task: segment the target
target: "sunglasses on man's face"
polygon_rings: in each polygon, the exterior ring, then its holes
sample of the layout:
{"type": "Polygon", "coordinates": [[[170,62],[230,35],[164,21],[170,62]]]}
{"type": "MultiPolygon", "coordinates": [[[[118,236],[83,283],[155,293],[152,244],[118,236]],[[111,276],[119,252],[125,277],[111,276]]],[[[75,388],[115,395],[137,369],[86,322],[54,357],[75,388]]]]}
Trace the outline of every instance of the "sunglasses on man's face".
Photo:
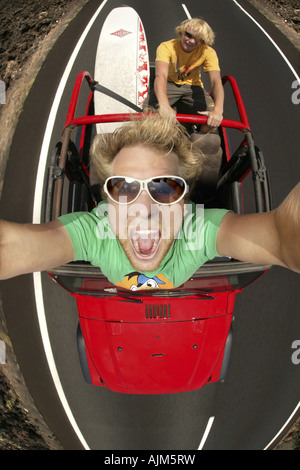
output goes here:
{"type": "Polygon", "coordinates": [[[114,176],[107,178],[104,184],[104,190],[114,202],[121,204],[129,204],[135,201],[144,189],[147,192],[151,199],[156,203],[164,205],[170,205],[180,201],[188,191],[188,186],[183,178],[175,176],[159,176],[143,180],[136,179],[131,177],[117,176],[114,176]]]}
{"type": "Polygon", "coordinates": [[[184,34],[188,39],[192,39],[196,41],[197,42],[199,42],[199,40],[195,38],[192,34],[187,31],[185,31],[184,34]]]}

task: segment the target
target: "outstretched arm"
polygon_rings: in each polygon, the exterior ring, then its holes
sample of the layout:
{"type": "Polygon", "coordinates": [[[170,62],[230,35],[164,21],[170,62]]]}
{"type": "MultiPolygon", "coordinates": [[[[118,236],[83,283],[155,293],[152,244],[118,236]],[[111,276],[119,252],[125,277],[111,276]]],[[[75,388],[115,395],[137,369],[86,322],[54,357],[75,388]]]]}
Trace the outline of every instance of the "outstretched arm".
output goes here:
{"type": "Polygon", "coordinates": [[[218,71],[212,71],[208,72],[215,104],[214,110],[209,113],[207,124],[210,126],[215,127],[219,126],[223,118],[224,102],[224,90],[221,77],[221,73],[218,71]]]}
{"type": "Polygon", "coordinates": [[[199,111],[199,114],[208,116],[207,123],[200,128],[204,132],[208,132],[217,128],[221,123],[223,118],[224,104],[224,90],[222,82],[221,75],[219,71],[211,71],[208,72],[210,80],[211,88],[213,93],[214,101],[214,107],[213,111],[199,111]]]}
{"type": "Polygon", "coordinates": [[[7,279],[22,274],[50,269],[74,260],[74,253],[72,243],[66,230],[60,221],[56,220],[46,224],[38,225],[26,224],[22,225],[4,221],[0,221],[0,279],[7,279]]]}
{"type": "Polygon", "coordinates": [[[300,273],[300,185],[299,183],[278,208],[271,212],[267,213],[243,215],[238,215],[230,213],[225,216],[220,226],[217,239],[217,249],[219,254],[223,256],[228,256],[243,261],[261,264],[270,264],[283,266],[300,273]]]}
{"type": "Polygon", "coordinates": [[[161,61],[156,61],[156,74],[154,84],[154,89],[160,108],[160,113],[165,113],[175,117],[176,113],[171,107],[167,95],[167,82],[169,65],[165,62],[161,61]]]}

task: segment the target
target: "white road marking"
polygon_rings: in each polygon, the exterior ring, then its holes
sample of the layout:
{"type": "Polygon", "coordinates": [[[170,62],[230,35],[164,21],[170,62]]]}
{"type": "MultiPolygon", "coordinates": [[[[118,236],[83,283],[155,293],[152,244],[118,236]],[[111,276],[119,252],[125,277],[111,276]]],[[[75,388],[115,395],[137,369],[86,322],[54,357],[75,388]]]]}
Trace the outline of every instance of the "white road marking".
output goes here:
{"type": "Polygon", "coordinates": [[[38,318],[44,348],[48,364],[55,387],[60,400],[66,414],[73,429],[85,450],[90,450],[77,424],[69,405],[63,389],[57,369],[51,346],[47,325],[46,317],[44,308],[43,291],[40,273],[34,273],[34,284],[38,318]]]}
{"type": "Polygon", "coordinates": [[[198,450],[202,450],[205,444],[212,427],[213,423],[215,419],[215,417],[210,417],[209,419],[204,433],[198,448],[198,450]]]}
{"type": "Polygon", "coordinates": [[[256,25],[265,35],[270,41],[277,50],[284,60],[294,75],[296,79],[300,82],[300,80],[299,76],[287,58],[283,52],[272,38],[266,31],[249,13],[239,4],[237,0],[233,0],[234,3],[252,20],[256,25]]]}
{"type": "Polygon", "coordinates": [[[283,433],[285,429],[289,424],[300,408],[300,401],[298,404],[291,415],[279,431],[269,444],[266,446],[264,450],[266,450],[271,447],[271,446],[276,440],[280,435],[281,434],[283,433]]]}
{"type": "MultiPolygon", "coordinates": [[[[45,132],[40,155],[35,190],[33,213],[33,223],[37,224],[41,222],[42,199],[43,193],[43,184],[50,142],[57,113],[60,102],[71,71],[78,54],[86,37],[98,16],[108,0],[104,0],[89,22],[81,36],[69,60],[61,80],[54,99],[49,116],[45,132]]],[[[69,405],[61,383],[54,359],[49,336],[45,312],[41,277],[41,273],[33,273],[35,295],[38,319],[45,353],[54,384],[63,407],[73,429],[84,448],[90,450],[77,424],[69,405]]]]}

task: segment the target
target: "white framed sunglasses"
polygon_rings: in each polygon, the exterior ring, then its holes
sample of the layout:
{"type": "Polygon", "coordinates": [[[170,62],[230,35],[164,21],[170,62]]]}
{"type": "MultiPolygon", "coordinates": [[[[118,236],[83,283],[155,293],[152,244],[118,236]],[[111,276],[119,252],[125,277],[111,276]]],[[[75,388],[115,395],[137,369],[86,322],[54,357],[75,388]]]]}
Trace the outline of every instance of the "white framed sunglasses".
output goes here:
{"type": "Polygon", "coordinates": [[[112,176],[106,179],[104,186],[104,190],[109,197],[115,202],[119,204],[130,204],[136,200],[144,189],[154,202],[163,205],[169,205],[177,203],[183,198],[188,191],[188,186],[186,182],[182,177],[164,175],[142,180],[136,178],[124,176],[112,176]]]}

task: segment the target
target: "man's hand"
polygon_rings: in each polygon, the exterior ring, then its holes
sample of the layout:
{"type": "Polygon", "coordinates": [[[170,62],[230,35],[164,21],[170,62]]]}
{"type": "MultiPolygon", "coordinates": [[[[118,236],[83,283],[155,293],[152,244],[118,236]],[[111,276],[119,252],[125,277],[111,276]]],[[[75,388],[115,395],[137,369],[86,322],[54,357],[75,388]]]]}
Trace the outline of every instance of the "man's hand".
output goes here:
{"type": "Polygon", "coordinates": [[[199,110],[197,114],[209,116],[208,117],[206,125],[209,127],[213,128],[217,128],[221,123],[223,119],[223,114],[217,111],[218,110],[215,110],[211,111],[206,111],[200,112],[199,110]]]}
{"type": "Polygon", "coordinates": [[[176,118],[176,112],[170,105],[166,104],[160,104],[159,107],[159,113],[164,117],[168,118],[169,117],[173,117],[175,120],[176,118]]]}

